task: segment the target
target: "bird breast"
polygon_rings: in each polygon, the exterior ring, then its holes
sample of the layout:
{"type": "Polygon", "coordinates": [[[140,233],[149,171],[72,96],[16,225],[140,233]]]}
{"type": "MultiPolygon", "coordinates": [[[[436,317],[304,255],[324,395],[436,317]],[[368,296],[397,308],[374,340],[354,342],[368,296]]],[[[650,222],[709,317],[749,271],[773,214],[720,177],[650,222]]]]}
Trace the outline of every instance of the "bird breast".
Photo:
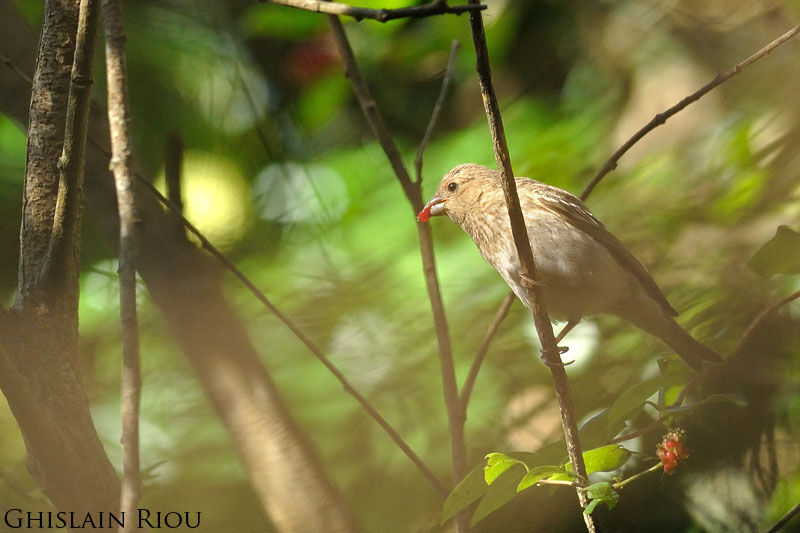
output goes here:
{"type": "MultiPolygon", "coordinates": [[[[584,315],[607,313],[617,314],[617,309],[631,295],[639,291],[633,276],[622,268],[605,246],[583,231],[578,231],[565,220],[547,209],[534,207],[527,209],[524,214],[529,238],[537,271],[537,280],[542,283],[545,302],[552,317],[560,320],[577,319],[584,315]]],[[[521,283],[520,274],[521,268],[507,215],[466,217],[463,221],[456,221],[472,238],[485,260],[496,269],[518,297],[527,307],[531,307],[526,288],[521,283]]]]}

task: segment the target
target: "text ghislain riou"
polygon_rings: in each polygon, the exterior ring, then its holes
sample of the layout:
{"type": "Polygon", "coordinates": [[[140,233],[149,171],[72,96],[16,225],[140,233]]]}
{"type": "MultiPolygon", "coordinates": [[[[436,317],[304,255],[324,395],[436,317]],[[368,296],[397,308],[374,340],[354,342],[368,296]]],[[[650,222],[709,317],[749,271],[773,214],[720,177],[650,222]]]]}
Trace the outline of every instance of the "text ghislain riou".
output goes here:
{"type": "MultiPolygon", "coordinates": [[[[27,511],[17,508],[5,510],[3,517],[4,525],[12,529],[48,529],[52,528],[89,529],[104,529],[125,527],[126,520],[132,519],[124,512],[99,511],[95,512],[53,511],[27,511]]],[[[140,508],[133,518],[136,522],[136,527],[140,528],[161,529],[196,528],[200,526],[201,512],[195,511],[156,511],[140,508]]]]}

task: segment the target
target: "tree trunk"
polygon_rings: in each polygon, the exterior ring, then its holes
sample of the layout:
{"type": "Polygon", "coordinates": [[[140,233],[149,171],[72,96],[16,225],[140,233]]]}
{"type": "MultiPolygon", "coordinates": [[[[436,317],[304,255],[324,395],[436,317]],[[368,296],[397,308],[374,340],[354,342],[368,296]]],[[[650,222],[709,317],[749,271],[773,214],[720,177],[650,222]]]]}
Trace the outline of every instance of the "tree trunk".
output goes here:
{"type": "MultiPolygon", "coordinates": [[[[328,478],[312,444],[290,415],[248,335],[245,326],[221,293],[219,268],[201,252],[183,238],[183,232],[176,230],[177,221],[166,213],[149,191],[137,186],[136,200],[139,211],[139,271],[225,425],[231,434],[254,487],[274,524],[281,532],[336,531],[357,531],[357,526],[338,492],[328,478]]],[[[108,124],[101,111],[93,110],[89,137],[96,143],[88,147],[86,165],[86,197],[88,210],[96,226],[104,232],[109,243],[116,247],[118,222],[114,186],[108,171],[108,124]]],[[[0,41],[0,50],[24,71],[32,62],[28,48],[33,36],[20,30],[25,24],[9,0],[0,0],[0,31],[15,38],[0,41]]],[[[30,89],[8,69],[0,69],[0,109],[22,123],[27,119],[28,111],[17,98],[4,97],[30,89]]]]}
{"type": "Polygon", "coordinates": [[[118,506],[119,481],[93,426],[87,398],[80,382],[76,364],[78,347],[78,253],[79,209],[67,209],[73,219],[65,224],[64,211],[57,204],[58,198],[80,203],[80,197],[60,179],[59,161],[62,153],[78,16],[78,2],[74,0],[48,0],[46,6],[31,94],[20,247],[18,294],[14,307],[4,314],[0,323],[0,385],[20,426],[28,453],[28,469],[57,509],[82,513],[101,510],[115,511],[118,506]]]}

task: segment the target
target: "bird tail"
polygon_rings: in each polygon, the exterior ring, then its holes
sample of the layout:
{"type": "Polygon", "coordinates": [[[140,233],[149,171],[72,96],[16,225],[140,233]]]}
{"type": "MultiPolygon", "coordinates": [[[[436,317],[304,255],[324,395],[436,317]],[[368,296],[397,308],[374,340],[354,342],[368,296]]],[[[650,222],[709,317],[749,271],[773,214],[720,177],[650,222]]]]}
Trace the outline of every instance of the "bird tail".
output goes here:
{"type": "Polygon", "coordinates": [[[660,337],[663,341],[675,351],[691,368],[698,372],[702,372],[706,366],[723,362],[723,358],[718,353],[699,342],[695,339],[673,320],[671,320],[673,327],[669,327],[669,333],[660,337]]]}

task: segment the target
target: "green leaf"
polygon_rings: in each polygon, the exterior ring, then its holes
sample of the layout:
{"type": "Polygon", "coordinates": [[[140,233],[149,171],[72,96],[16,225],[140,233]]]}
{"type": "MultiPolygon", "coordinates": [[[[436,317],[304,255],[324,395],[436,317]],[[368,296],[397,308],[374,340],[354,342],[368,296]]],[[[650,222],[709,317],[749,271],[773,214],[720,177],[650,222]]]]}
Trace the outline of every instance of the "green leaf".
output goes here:
{"type": "Polygon", "coordinates": [[[584,461],[586,466],[587,474],[597,472],[614,470],[618,468],[627,461],[632,453],[618,444],[612,444],[583,452],[584,461]]]}
{"type": "Polygon", "coordinates": [[[654,377],[637,384],[622,393],[614,402],[609,409],[606,420],[610,433],[614,427],[621,422],[630,418],[642,408],[646,400],[656,393],[662,384],[662,377],[654,377]]]}
{"type": "Polygon", "coordinates": [[[495,479],[512,466],[516,464],[521,464],[527,471],[528,467],[524,462],[502,453],[496,452],[486,455],[487,463],[484,469],[484,475],[486,484],[491,485],[495,479]]]}
{"type": "Polygon", "coordinates": [[[620,421],[610,426],[608,422],[609,409],[604,409],[586,421],[579,429],[580,439],[582,446],[589,448],[597,447],[608,441],[620,432],[624,427],[624,423],[620,421]]]}
{"type": "Polygon", "coordinates": [[[603,481],[588,486],[583,489],[587,496],[591,501],[584,510],[584,513],[591,514],[599,503],[605,503],[609,509],[613,509],[617,504],[619,500],[619,493],[613,487],[611,483],[607,481],[603,481]]]}
{"type": "Polygon", "coordinates": [[[525,472],[522,468],[513,468],[500,475],[492,484],[478,505],[471,519],[471,524],[473,525],[504,505],[517,495],[517,487],[525,472]]]}
{"type": "MultiPolygon", "coordinates": [[[[583,456],[586,469],[587,475],[596,472],[615,470],[627,461],[632,453],[618,444],[611,444],[583,452],[583,456]]],[[[565,466],[567,472],[574,472],[571,463],[567,463],[565,466]]],[[[550,479],[562,479],[564,476],[555,475],[550,479]]]]}
{"type": "MultiPolygon", "coordinates": [[[[504,471],[494,478],[491,485],[487,486],[485,467],[481,466],[474,469],[455,487],[445,503],[442,513],[442,524],[455,514],[483,496],[482,500],[476,509],[471,522],[476,523],[492,512],[506,503],[516,495],[518,487],[528,468],[528,464],[550,463],[563,460],[565,452],[563,441],[554,441],[533,452],[512,452],[508,454],[494,453],[487,455],[487,468],[490,463],[498,469],[505,467],[504,471]],[[523,466],[525,470],[512,468],[516,463],[523,466]]],[[[557,467],[565,479],[569,480],[573,477],[564,473],[563,467],[557,467]]]]}
{"type": "Polygon", "coordinates": [[[520,492],[525,489],[536,484],[541,480],[557,474],[568,475],[564,467],[556,465],[544,465],[546,466],[535,467],[528,471],[522,479],[517,487],[517,492],[520,492]]]}
{"type": "Polygon", "coordinates": [[[745,397],[739,393],[729,393],[725,394],[714,394],[708,397],[688,405],[666,409],[667,414],[685,413],[691,411],[700,406],[710,403],[730,403],[738,407],[746,407],[748,403],[745,397]]]}
{"type": "Polygon", "coordinates": [[[787,226],[781,225],[777,230],[775,236],[763,245],[748,262],[748,267],[763,277],[769,278],[777,274],[800,274],[800,234],[787,226]]]}
{"type": "Polygon", "coordinates": [[[598,500],[591,500],[584,510],[583,512],[586,514],[591,514],[599,503],[602,501],[598,500]]]}
{"type": "Polygon", "coordinates": [[[440,525],[442,525],[454,515],[480,498],[488,491],[489,487],[486,483],[484,477],[483,465],[479,465],[468,473],[453,489],[447,498],[443,506],[441,514],[440,525]]]}

